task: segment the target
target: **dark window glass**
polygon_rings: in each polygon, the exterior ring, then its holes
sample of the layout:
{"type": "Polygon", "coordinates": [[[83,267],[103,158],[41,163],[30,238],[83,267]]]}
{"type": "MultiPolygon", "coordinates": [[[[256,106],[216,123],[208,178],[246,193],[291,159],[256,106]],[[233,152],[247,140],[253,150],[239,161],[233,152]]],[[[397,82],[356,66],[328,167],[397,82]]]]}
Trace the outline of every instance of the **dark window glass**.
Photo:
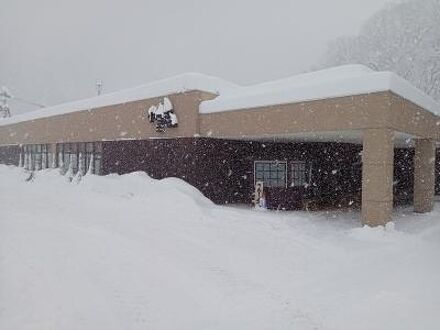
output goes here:
{"type": "Polygon", "coordinates": [[[307,182],[306,177],[306,163],[304,162],[294,162],[290,164],[291,170],[291,186],[293,187],[297,187],[306,185],[307,182]]]}
{"type": "Polygon", "coordinates": [[[254,166],[255,172],[255,181],[263,181],[264,186],[269,187],[285,187],[286,185],[287,170],[287,166],[286,162],[266,161],[257,161],[254,166]]]}

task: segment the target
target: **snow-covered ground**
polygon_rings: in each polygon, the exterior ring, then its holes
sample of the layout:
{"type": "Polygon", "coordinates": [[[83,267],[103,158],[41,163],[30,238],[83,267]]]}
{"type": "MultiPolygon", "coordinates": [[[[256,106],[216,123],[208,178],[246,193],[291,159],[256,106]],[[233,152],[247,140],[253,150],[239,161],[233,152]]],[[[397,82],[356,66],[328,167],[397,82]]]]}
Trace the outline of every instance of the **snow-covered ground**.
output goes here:
{"type": "Polygon", "coordinates": [[[26,173],[14,167],[0,166],[0,329],[107,329],[426,329],[440,329],[440,208],[428,215],[412,215],[409,209],[399,211],[393,224],[385,228],[360,228],[356,213],[258,212],[242,208],[215,206],[192,187],[176,179],[155,181],[140,173],[123,176],[87,177],[79,184],[69,183],[55,171],[40,172],[32,182],[25,182],[26,173]]]}

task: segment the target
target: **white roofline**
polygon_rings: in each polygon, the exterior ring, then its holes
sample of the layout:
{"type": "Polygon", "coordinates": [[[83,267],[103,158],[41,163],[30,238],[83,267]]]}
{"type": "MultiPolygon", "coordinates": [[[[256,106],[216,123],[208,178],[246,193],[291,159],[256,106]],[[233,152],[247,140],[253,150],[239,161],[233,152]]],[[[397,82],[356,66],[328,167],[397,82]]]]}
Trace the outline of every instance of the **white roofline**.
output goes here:
{"type": "MultiPolygon", "coordinates": [[[[202,102],[200,109],[200,113],[205,114],[238,110],[257,108],[261,107],[318,100],[367,94],[379,92],[390,91],[412,102],[426,110],[436,115],[440,115],[440,105],[428,95],[411,85],[410,83],[391,72],[377,72],[371,71],[356,76],[338,77],[331,79],[327,77],[321,81],[318,79],[313,79],[302,84],[297,81],[293,83],[278,84],[277,89],[271,88],[261,88],[265,85],[258,85],[255,90],[252,86],[247,88],[248,90],[240,94],[221,95],[217,98],[209,101],[202,102]]],[[[266,85],[270,87],[270,82],[266,85]]]]}
{"type": "Polygon", "coordinates": [[[239,86],[219,78],[195,73],[188,73],[161,80],[145,85],[115,92],[91,98],[58,105],[0,120],[0,126],[81,111],[93,110],[107,106],[171,95],[194,90],[203,91],[219,95],[216,99],[201,102],[199,112],[203,114],[238,110],[324,99],[359,95],[379,92],[390,91],[437,115],[440,115],[440,105],[430,97],[400,77],[390,72],[376,72],[362,65],[347,65],[324,70],[303,74],[280,80],[244,87],[239,86]]]}
{"type": "Polygon", "coordinates": [[[81,111],[89,111],[107,106],[120,104],[159,97],[191,91],[202,91],[218,95],[231,89],[239,88],[239,86],[216,77],[195,73],[187,73],[153,82],[149,84],[122,90],[86,99],[61,104],[14,116],[10,118],[0,119],[0,126],[8,125],[17,123],[27,121],[81,111]]]}

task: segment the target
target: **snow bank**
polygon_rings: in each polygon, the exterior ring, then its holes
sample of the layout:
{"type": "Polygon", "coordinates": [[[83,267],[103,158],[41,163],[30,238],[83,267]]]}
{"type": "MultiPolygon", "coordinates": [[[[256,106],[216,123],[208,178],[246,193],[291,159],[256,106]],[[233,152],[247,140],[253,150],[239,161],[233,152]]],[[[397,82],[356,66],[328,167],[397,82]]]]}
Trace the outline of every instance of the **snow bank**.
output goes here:
{"type": "Polygon", "coordinates": [[[303,330],[378,329],[397,330],[414,329],[437,330],[440,323],[440,287],[437,282],[440,277],[440,210],[438,206],[431,215],[414,215],[407,210],[399,210],[393,223],[384,228],[359,228],[358,213],[330,212],[255,212],[248,209],[215,206],[193,188],[179,179],[153,180],[143,173],[118,176],[86,176],[80,184],[70,183],[55,170],[39,171],[33,181],[25,182],[27,175],[22,169],[0,165],[0,188],[2,199],[0,213],[0,329],[104,329],[108,330],[131,329],[173,330],[178,329],[298,329],[303,330]]]}
{"type": "MultiPolygon", "coordinates": [[[[106,176],[88,175],[81,177],[80,182],[75,178],[71,181],[66,177],[61,176],[58,169],[47,169],[42,171],[34,172],[33,182],[42,185],[48,184],[63,188],[67,184],[75,186],[78,189],[106,196],[112,196],[117,198],[141,200],[148,202],[148,204],[154,204],[160,207],[173,207],[177,205],[181,207],[187,204],[186,208],[199,207],[208,207],[214,204],[197,189],[179,178],[166,178],[161,180],[153,179],[144,172],[135,172],[123,175],[111,174],[106,176]]],[[[21,175],[27,178],[30,175],[23,170],[21,175]]]]}
{"type": "Polygon", "coordinates": [[[121,104],[129,102],[174,94],[195,90],[204,91],[216,94],[227,92],[239,86],[216,77],[195,73],[186,73],[133,88],[123,90],[98,96],[91,98],[58,105],[45,108],[35,111],[0,120],[0,126],[12,124],[20,122],[64,114],[84,110],[93,110],[102,107],[112,105],[121,104]]]}
{"type": "Polygon", "coordinates": [[[362,65],[349,65],[303,74],[289,78],[248,87],[222,94],[215,99],[202,102],[200,109],[201,114],[236,110],[274,105],[302,102],[323,99],[358,95],[386,91],[391,91],[435,114],[440,114],[440,105],[431,98],[405,80],[390,72],[376,72],[362,65]]]}
{"type": "MultiPolygon", "coordinates": [[[[175,178],[168,178],[160,180],[153,179],[144,172],[133,172],[133,173],[122,175],[112,174],[105,177],[90,175],[83,177],[80,183],[81,188],[97,193],[119,197],[127,198],[131,198],[148,201],[148,204],[156,204],[157,206],[170,208],[178,205],[182,206],[187,204],[187,207],[198,206],[208,207],[213,203],[198,190],[181,179],[175,178]]],[[[44,179],[45,175],[43,170],[42,176],[37,179],[44,179]]]]}

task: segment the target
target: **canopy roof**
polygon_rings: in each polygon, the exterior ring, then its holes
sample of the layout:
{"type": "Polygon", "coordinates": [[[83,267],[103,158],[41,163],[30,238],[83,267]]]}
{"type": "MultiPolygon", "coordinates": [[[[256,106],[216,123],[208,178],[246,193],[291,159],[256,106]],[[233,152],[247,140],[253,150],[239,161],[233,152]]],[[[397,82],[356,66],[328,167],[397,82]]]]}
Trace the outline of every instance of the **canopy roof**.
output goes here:
{"type": "Polygon", "coordinates": [[[430,97],[395,74],[390,72],[376,72],[363,65],[345,65],[324,70],[297,75],[289,78],[246,87],[239,89],[233,89],[212,100],[203,102],[200,109],[201,113],[210,113],[260,107],[281,104],[295,103],[323,99],[358,95],[386,91],[390,91],[437,115],[440,113],[440,105],[430,97]]]}

